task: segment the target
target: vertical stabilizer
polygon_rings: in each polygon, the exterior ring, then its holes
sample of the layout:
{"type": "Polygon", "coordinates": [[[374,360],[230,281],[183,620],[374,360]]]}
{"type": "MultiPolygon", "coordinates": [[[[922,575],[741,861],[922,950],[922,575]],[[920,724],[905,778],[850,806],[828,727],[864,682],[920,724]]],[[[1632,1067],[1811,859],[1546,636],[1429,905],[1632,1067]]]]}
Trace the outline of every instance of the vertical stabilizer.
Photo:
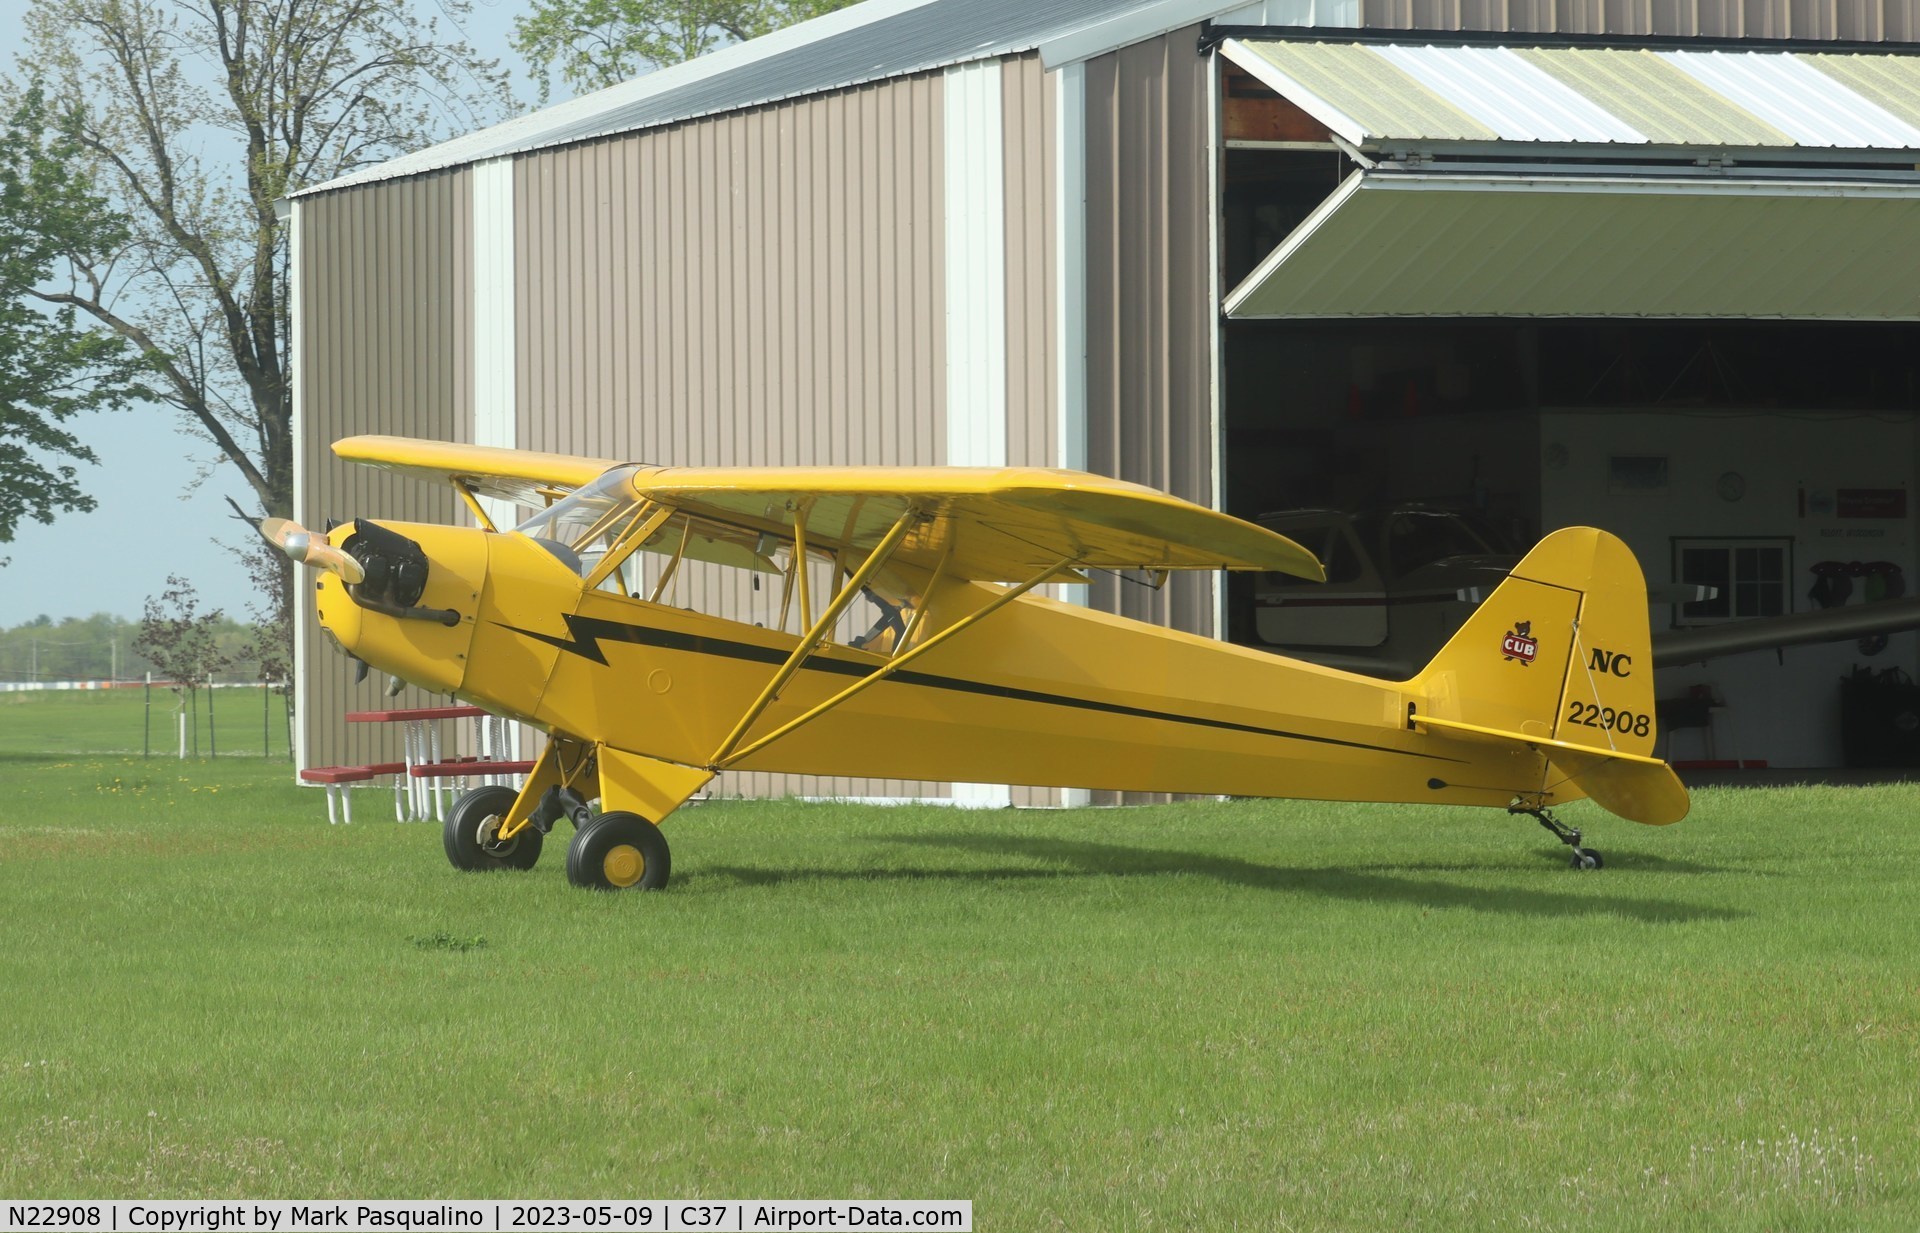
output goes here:
{"type": "Polygon", "coordinates": [[[1687,812],[1686,793],[1668,767],[1651,756],[1656,737],[1653,675],[1645,580],[1633,553],[1615,536],[1591,528],[1568,528],[1549,535],[1528,554],[1413,682],[1416,717],[1463,739],[1517,740],[1533,744],[1550,759],[1555,777],[1571,779],[1601,806],[1639,822],[1675,822],[1687,812]]]}

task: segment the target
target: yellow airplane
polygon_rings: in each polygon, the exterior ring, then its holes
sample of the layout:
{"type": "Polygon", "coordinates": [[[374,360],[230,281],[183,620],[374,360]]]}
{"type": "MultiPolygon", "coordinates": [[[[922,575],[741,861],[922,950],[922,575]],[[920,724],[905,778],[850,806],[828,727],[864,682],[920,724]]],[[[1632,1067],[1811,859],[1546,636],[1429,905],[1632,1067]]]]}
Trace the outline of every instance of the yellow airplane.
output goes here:
{"type": "Polygon", "coordinates": [[[1228,795],[1490,806],[1533,817],[1572,848],[1575,868],[1602,863],[1549,808],[1585,796],[1616,815],[1656,826],[1681,820],[1689,798],[1670,768],[1656,757],[1649,626],[1642,574],[1629,549],[1605,531],[1568,528],[1543,539],[1422,671],[1405,682],[1380,681],[1093,611],[1034,593],[1043,584],[1084,585],[1089,570],[1271,570],[1320,579],[1315,557],[1282,535],[1141,486],[1073,471],[1012,468],[694,468],[651,466],[391,437],[351,437],[333,446],[341,458],[452,484],[481,524],[473,528],[354,520],[322,536],[273,518],[261,530],[291,556],[318,568],[318,621],[346,651],[380,669],[543,730],[549,738],[523,789],[484,786],[463,796],[446,818],[445,851],[459,869],[531,868],[557,819],[575,823],[566,872],[581,887],[658,889],[668,882],[671,853],[658,825],[722,769],[1228,795]],[[539,510],[515,528],[495,528],[480,495],[539,510]]]}

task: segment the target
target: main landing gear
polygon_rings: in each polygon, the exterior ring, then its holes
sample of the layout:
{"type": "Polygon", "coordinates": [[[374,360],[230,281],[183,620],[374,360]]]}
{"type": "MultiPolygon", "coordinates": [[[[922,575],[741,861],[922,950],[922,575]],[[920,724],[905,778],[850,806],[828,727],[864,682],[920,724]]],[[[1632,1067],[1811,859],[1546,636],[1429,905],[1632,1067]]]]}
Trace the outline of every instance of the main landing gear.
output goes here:
{"type": "Polygon", "coordinates": [[[668,842],[657,826],[635,813],[615,812],[594,815],[580,796],[560,786],[546,792],[527,827],[503,843],[497,835],[518,794],[511,788],[492,785],[476,788],[463,795],[448,813],[442,833],[448,859],[458,869],[475,872],[532,868],[540,856],[545,836],[562,816],[572,821],[576,829],[567,853],[567,874],[573,885],[595,889],[661,889],[668,883],[672,861],[668,842]]]}
{"type": "Polygon", "coordinates": [[[514,789],[499,784],[477,787],[461,796],[448,813],[443,826],[443,844],[449,860],[457,869],[475,872],[532,868],[539,858],[544,838],[544,828],[528,827],[503,843],[497,837],[502,823],[519,795],[514,789]]]}
{"type": "Polygon", "coordinates": [[[650,890],[664,888],[670,875],[671,860],[668,843],[658,826],[636,814],[616,811],[599,815],[577,830],[568,851],[567,874],[570,882],[583,888],[611,890],[650,890]]]}
{"type": "Polygon", "coordinates": [[[1530,816],[1572,849],[1571,867],[1575,869],[1590,870],[1602,868],[1604,863],[1599,852],[1582,846],[1582,833],[1576,828],[1570,827],[1557,820],[1545,806],[1517,801],[1509,807],[1509,813],[1530,816]]]}

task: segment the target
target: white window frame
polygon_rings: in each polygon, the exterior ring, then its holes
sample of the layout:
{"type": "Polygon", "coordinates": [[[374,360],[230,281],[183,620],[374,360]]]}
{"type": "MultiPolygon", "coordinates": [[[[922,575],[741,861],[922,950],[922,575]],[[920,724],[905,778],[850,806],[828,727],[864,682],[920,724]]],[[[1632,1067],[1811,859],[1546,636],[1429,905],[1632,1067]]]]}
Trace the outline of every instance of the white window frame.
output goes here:
{"type": "Polygon", "coordinates": [[[1682,567],[1688,551],[1721,550],[1728,554],[1727,583],[1722,598],[1726,601],[1727,612],[1720,615],[1691,614],[1686,610],[1694,604],[1680,603],[1674,607],[1674,625],[1678,628],[1705,626],[1751,619],[1764,615],[1787,615],[1795,611],[1793,591],[1794,571],[1793,553],[1794,541],[1791,536],[1676,536],[1672,538],[1672,574],[1677,583],[1686,584],[1710,581],[1687,577],[1682,567]],[[1742,549],[1774,549],[1780,553],[1781,569],[1779,580],[1780,611],[1776,614],[1742,610],[1740,602],[1741,584],[1766,580],[1740,577],[1737,572],[1737,552],[1742,549]]]}

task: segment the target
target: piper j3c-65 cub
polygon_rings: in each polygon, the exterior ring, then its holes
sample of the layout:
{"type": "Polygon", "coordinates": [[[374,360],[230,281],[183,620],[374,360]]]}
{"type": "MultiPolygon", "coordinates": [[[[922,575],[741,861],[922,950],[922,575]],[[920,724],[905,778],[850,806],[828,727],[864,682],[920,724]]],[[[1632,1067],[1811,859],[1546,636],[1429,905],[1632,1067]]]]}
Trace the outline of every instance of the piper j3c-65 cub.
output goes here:
{"type": "Polygon", "coordinates": [[[560,817],[575,824],[566,871],[582,887],[658,889],[668,881],[670,852],[658,824],[722,770],[1495,807],[1534,817],[1572,848],[1576,868],[1601,862],[1549,808],[1585,796],[1623,818],[1658,826],[1684,817],[1688,795],[1667,764],[1653,757],[1654,703],[1644,582],[1632,553],[1609,533],[1582,527],[1554,532],[1525,557],[1424,669],[1402,682],[1376,680],[1120,618],[1033,593],[1044,584],[1085,584],[1088,570],[1274,570],[1319,579],[1314,556],[1280,534],[1133,484],[1070,471],[1010,468],[690,468],[638,465],[388,437],[354,437],[334,445],[339,457],[452,484],[482,524],[473,528],[354,520],[321,535],[272,519],[261,530],[295,558],[318,568],[318,620],[349,653],[388,673],[542,729],[550,736],[523,789],[484,786],[463,796],[446,818],[445,851],[460,869],[531,868],[560,817]],[[495,528],[477,497],[487,495],[539,510],[513,529],[495,528]],[[700,606],[720,606],[747,619],[710,616],[700,606]]]}

